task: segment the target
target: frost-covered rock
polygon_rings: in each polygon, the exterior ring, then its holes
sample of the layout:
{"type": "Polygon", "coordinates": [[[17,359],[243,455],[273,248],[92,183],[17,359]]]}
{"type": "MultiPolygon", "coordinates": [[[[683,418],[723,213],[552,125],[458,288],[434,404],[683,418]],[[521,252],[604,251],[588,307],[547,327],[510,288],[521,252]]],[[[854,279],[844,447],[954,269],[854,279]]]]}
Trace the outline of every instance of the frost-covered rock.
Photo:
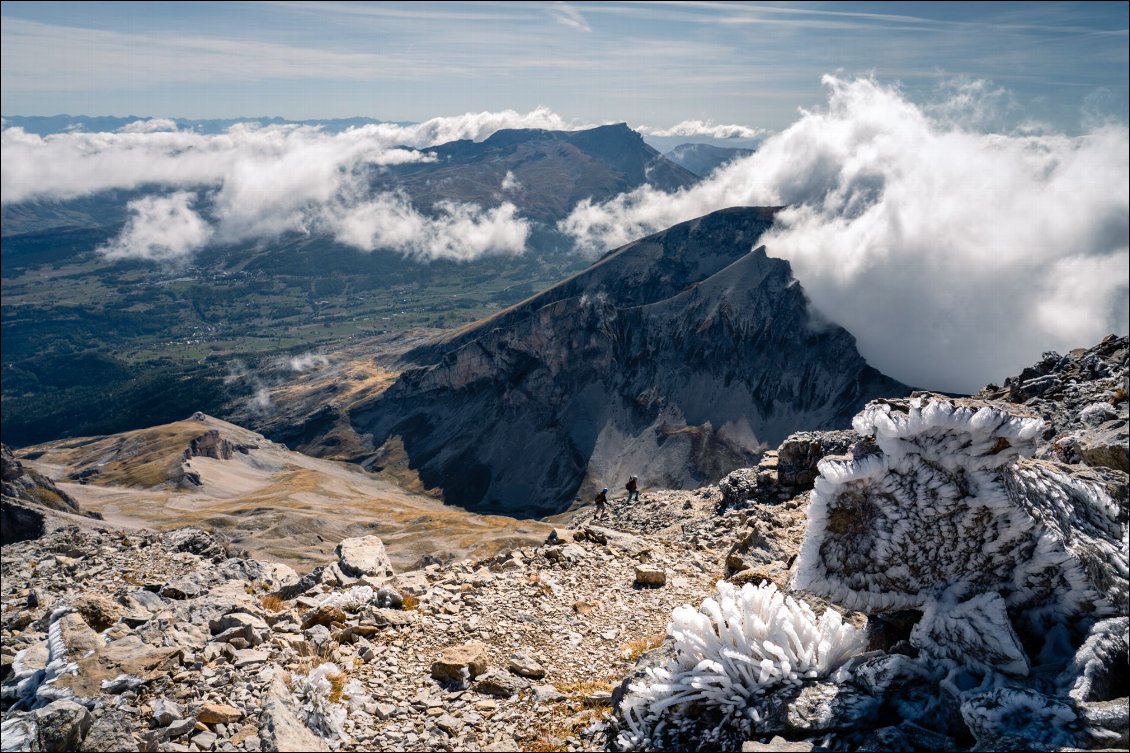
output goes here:
{"type": "Polygon", "coordinates": [[[345,591],[333,591],[320,601],[320,607],[335,607],[351,613],[358,612],[375,601],[376,593],[371,586],[355,586],[345,591]]]}
{"type": "Polygon", "coordinates": [[[1037,743],[1044,749],[1053,749],[1057,747],[1074,747],[1088,739],[1070,704],[1033,691],[1013,688],[1001,688],[987,693],[973,696],[961,704],[961,713],[969,729],[977,739],[976,750],[995,750],[995,743],[1003,738],[1012,738],[1037,743]]]}
{"type": "Polygon", "coordinates": [[[966,657],[1023,675],[1022,652],[1004,621],[1006,611],[1035,629],[1078,615],[1112,616],[1126,600],[1128,572],[1126,515],[1100,484],[1073,477],[1066,466],[1020,458],[1031,453],[1044,422],[1016,406],[930,396],[871,403],[853,422],[857,433],[875,439],[856,444],[850,456],[825,458],[813,493],[806,536],[797,565],[795,585],[851,608],[873,613],[910,609],[927,610],[930,623],[918,629],[919,646],[929,649],[942,645],[930,635],[969,631],[959,652],[966,657]],[[978,629],[1001,626],[974,646],[978,629]],[[958,597],[978,601],[965,606],[957,604],[958,597]]]}
{"type": "Polygon", "coordinates": [[[725,581],[718,582],[716,598],[706,598],[698,610],[686,605],[675,610],[667,630],[674,642],[672,659],[661,665],[647,668],[641,680],[631,684],[619,708],[627,728],[618,741],[625,748],[649,747],[656,744],[652,737],[655,732],[696,723],[676,711],[692,703],[720,718],[722,725],[738,722],[747,729],[761,718],[756,703],[771,689],[825,677],[866,648],[866,632],[843,622],[839,614],[829,609],[819,619],[806,604],[782,593],[771,583],[743,586],[740,590],[725,581]]]}
{"type": "Polygon", "coordinates": [[[291,689],[299,704],[299,717],[307,727],[327,739],[335,739],[343,735],[343,726],[347,716],[346,707],[339,701],[341,690],[334,691],[334,683],[343,683],[343,673],[335,663],[324,663],[304,674],[291,674],[291,689]]]}
{"type": "MultiPolygon", "coordinates": [[[[1127,498],[1119,470],[1066,465],[1031,457],[1044,433],[1044,420],[1019,405],[927,395],[870,404],[852,423],[861,440],[845,456],[823,458],[811,501],[806,535],[796,565],[795,586],[849,608],[893,617],[913,626],[902,648],[918,658],[887,656],[855,666],[844,682],[898,707],[904,720],[932,719],[934,729],[948,736],[974,735],[979,748],[1090,745],[1116,740],[1118,732],[1077,714],[1078,703],[1111,700],[1122,686],[1115,677],[1126,668],[1128,555],[1127,498]]],[[[890,729],[861,742],[864,746],[897,749],[905,734],[890,729]]],[[[1106,408],[1090,408],[1088,416],[1106,418],[1106,408]]]]}
{"type": "Polygon", "coordinates": [[[1130,654],[1130,620],[1126,616],[1100,621],[1091,630],[1086,641],[1076,652],[1072,661],[1059,679],[1061,688],[1067,690],[1070,697],[1078,702],[1095,700],[1102,701],[1116,697],[1113,688],[1120,683],[1124,689],[1130,654]]]}

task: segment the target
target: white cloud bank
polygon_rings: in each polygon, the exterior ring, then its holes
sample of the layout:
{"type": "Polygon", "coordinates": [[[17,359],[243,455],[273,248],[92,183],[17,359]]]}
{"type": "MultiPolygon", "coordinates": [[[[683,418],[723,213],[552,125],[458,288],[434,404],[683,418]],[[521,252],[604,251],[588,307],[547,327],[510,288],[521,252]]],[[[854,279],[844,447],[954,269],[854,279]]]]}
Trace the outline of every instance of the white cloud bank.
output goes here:
{"type": "Polygon", "coordinates": [[[647,126],[639,126],[635,129],[646,135],[657,137],[707,137],[715,139],[751,139],[766,134],[765,130],[737,124],[715,124],[710,121],[694,120],[687,120],[665,129],[654,128],[647,126]]]}
{"type": "Polygon", "coordinates": [[[560,225],[585,250],[603,250],[717,209],[739,205],[789,205],[764,240],[771,255],[788,259],[817,309],[853,333],[864,356],[877,368],[912,385],[966,392],[1019,371],[1047,349],[1065,350],[1093,344],[1107,333],[1128,331],[1129,132],[1125,125],[1105,125],[1078,136],[1045,133],[1010,135],[976,133],[953,121],[951,107],[942,120],[874,81],[824,78],[831,96],[826,111],[803,112],[796,124],[763,142],[757,153],[722,168],[701,184],[669,195],[646,186],[602,204],[581,203],[560,225]]]}
{"type": "Polygon", "coordinates": [[[331,232],[338,241],[361,249],[390,248],[421,259],[443,258],[465,260],[487,253],[521,253],[528,237],[528,225],[510,202],[489,210],[466,204],[441,204],[435,217],[420,213],[400,194],[374,194],[368,187],[368,172],[390,165],[433,160],[434,155],[404,147],[422,148],[459,139],[482,140],[504,128],[572,129],[578,125],[541,107],[524,114],[512,110],[436,118],[416,125],[374,124],[331,134],[312,126],[238,124],[218,136],[179,130],[167,119],[139,120],[115,132],[77,132],[38,136],[13,127],[2,131],[2,195],[4,205],[39,199],[66,200],[110,190],[154,190],[154,195],[129,203],[130,220],[122,234],[103,249],[107,256],[168,261],[186,258],[210,240],[221,242],[267,239],[289,232],[331,232]]]}
{"type": "Polygon", "coordinates": [[[196,197],[188,192],[178,192],[171,195],[162,197],[146,197],[129,202],[127,206],[131,216],[122,232],[113,241],[97,250],[110,260],[130,258],[158,261],[175,261],[183,259],[206,244],[212,233],[211,227],[191,207],[196,197]]]}

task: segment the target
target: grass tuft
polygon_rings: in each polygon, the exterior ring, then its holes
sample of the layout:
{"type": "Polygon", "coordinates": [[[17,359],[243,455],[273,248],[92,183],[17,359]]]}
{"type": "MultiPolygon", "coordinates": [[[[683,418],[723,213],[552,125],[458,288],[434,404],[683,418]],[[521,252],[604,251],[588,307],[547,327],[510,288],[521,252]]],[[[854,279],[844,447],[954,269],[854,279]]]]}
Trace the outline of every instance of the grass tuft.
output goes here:
{"type": "Polygon", "coordinates": [[[264,594],[259,597],[260,605],[269,612],[278,613],[286,610],[286,604],[282,598],[274,594],[264,594]]]}
{"type": "Polygon", "coordinates": [[[662,645],[666,638],[666,632],[661,633],[657,633],[649,637],[629,641],[620,648],[621,655],[626,659],[633,662],[638,660],[641,656],[647,652],[657,648],[662,645]]]}

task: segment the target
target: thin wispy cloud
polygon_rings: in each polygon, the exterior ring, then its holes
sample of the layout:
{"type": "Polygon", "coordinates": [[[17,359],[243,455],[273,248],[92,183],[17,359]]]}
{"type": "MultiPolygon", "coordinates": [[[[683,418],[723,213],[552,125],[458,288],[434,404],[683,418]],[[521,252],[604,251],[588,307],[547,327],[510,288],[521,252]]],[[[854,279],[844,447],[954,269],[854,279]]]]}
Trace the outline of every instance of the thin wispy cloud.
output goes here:
{"type": "Polygon", "coordinates": [[[3,30],[3,69],[0,76],[5,91],[84,90],[112,89],[129,80],[135,87],[170,82],[256,81],[266,79],[334,79],[356,81],[395,76],[424,77],[436,71],[403,65],[408,61],[392,56],[361,52],[343,52],[243,39],[172,35],[144,35],[55,25],[5,18],[3,30]],[[75,66],[75,60],[91,60],[92,66],[75,66]]]}
{"type": "Polygon", "coordinates": [[[563,3],[555,3],[546,9],[547,13],[559,24],[575,30],[591,33],[592,29],[578,10],[570,4],[561,2],[563,3]]]}
{"type": "Polygon", "coordinates": [[[699,137],[703,136],[715,139],[751,139],[763,134],[765,130],[737,124],[716,124],[711,121],[695,120],[686,120],[668,128],[654,128],[647,126],[640,126],[636,129],[646,135],[661,137],[679,136],[684,137],[699,137]]]}
{"type": "Polygon", "coordinates": [[[368,116],[393,120],[424,120],[434,115],[437,100],[454,109],[528,110],[539,103],[593,122],[679,123],[689,116],[778,130],[791,122],[797,108],[820,102],[819,76],[830,69],[900,81],[923,102],[939,78],[964,75],[1007,85],[1035,116],[1068,128],[1077,126],[1083,99],[1099,88],[1114,93],[1116,111],[1126,111],[1128,58],[1125,8],[1114,4],[911,5],[687,3],[339,3],[279,2],[223,5],[154,4],[139,12],[112,5],[89,11],[82,6],[6,3],[3,7],[1,80],[7,114],[142,112],[156,116],[213,117],[276,115],[293,118],[368,116]]]}

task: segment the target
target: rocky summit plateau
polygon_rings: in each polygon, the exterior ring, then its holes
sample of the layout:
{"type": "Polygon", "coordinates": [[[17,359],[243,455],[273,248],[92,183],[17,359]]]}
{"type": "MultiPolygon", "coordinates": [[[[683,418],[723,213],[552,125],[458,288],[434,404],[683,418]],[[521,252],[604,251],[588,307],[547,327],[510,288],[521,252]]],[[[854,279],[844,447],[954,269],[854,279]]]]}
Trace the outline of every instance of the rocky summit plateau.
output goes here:
{"type": "MultiPolygon", "coordinates": [[[[1045,750],[1126,749],[1130,729],[1128,645],[1128,339],[1111,336],[1092,348],[1051,354],[1007,382],[963,398],[919,392],[873,399],[857,409],[848,429],[793,432],[749,466],[692,490],[645,489],[638,503],[615,498],[603,515],[586,508],[532,543],[448,562],[396,567],[379,535],[355,535],[338,541],[317,566],[294,568],[248,552],[194,526],[149,530],[91,518],[50,475],[51,449],[4,455],[4,529],[32,518],[2,549],[2,749],[15,751],[520,750],[1045,750]]],[[[208,487],[207,464],[248,456],[217,428],[186,459],[208,487]]],[[[124,472],[104,446],[105,470],[86,479],[124,472]]]]}

